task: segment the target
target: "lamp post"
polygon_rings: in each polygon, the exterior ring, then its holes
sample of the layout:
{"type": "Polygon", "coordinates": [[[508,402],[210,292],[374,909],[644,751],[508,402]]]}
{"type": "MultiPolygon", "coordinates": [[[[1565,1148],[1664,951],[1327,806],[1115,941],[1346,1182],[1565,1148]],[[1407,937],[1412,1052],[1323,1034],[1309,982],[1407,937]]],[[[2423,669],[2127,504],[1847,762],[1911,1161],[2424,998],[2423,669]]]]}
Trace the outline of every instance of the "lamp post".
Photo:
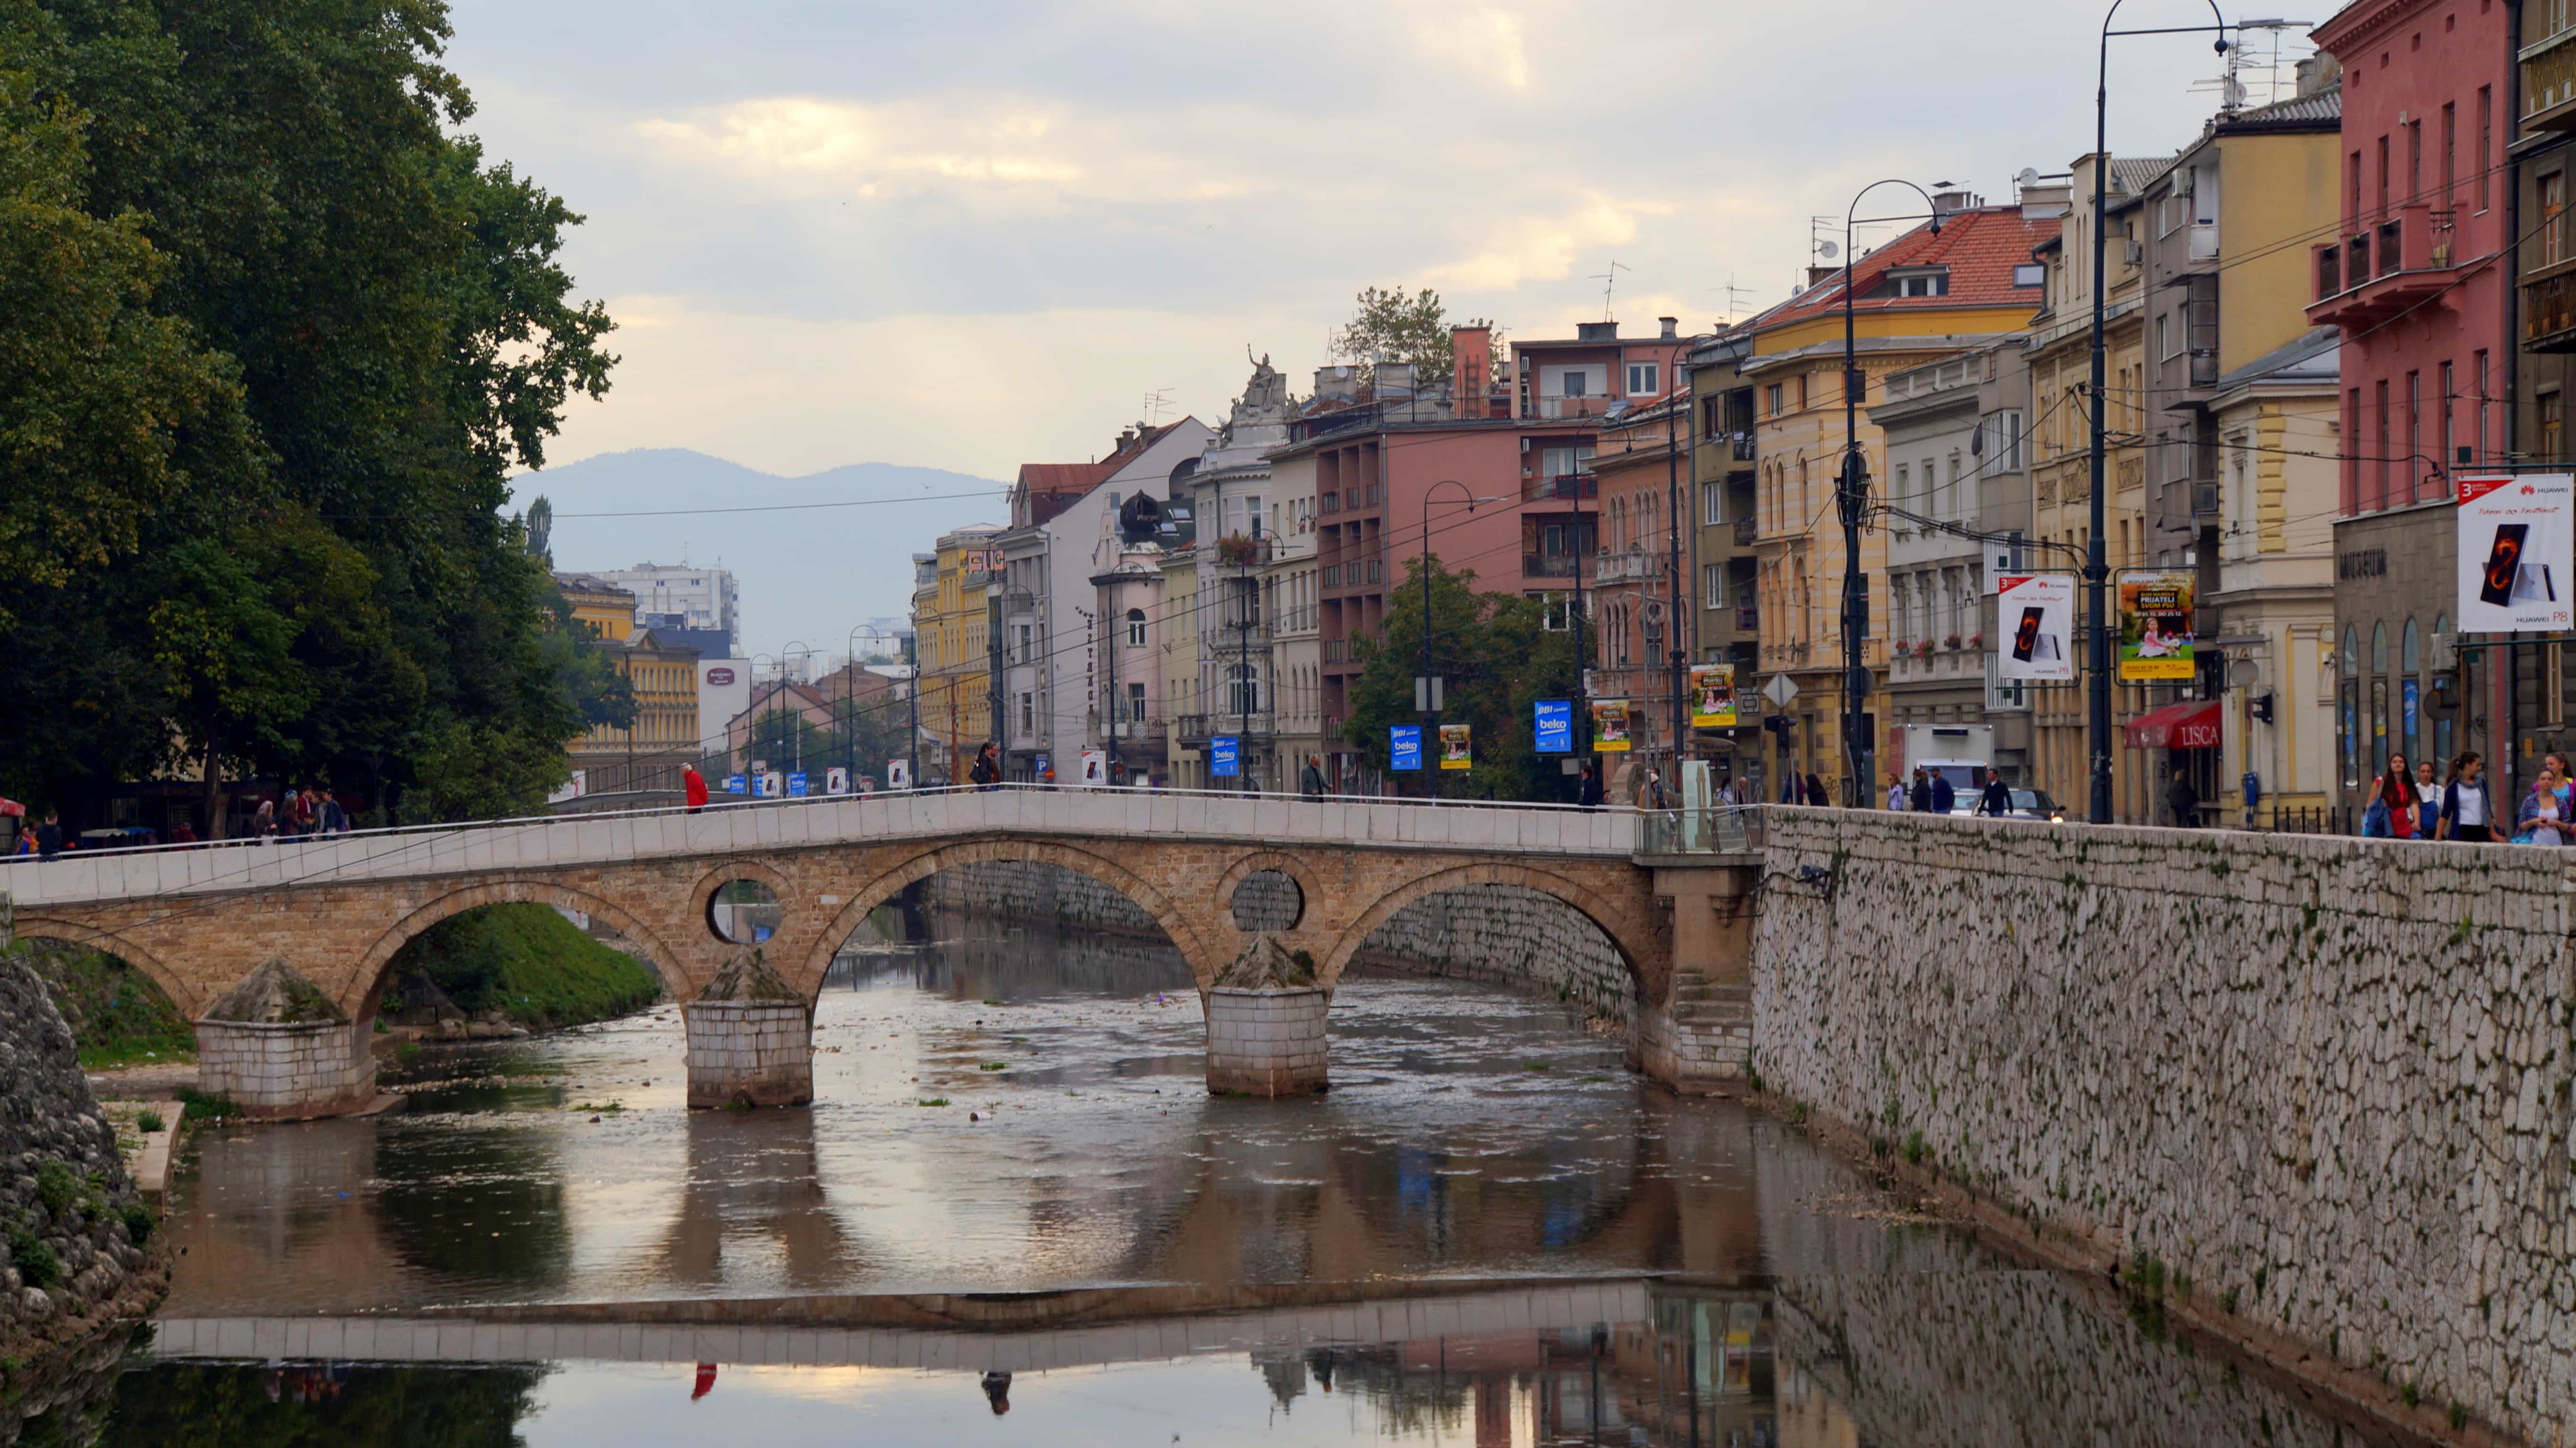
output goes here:
{"type": "Polygon", "coordinates": [[[2104,18],[2098,52],[2091,251],[2091,291],[2089,401],[2089,535],[2084,573],[2088,613],[2088,743],[2090,758],[2089,822],[2104,825],[2112,820],[2111,689],[2111,651],[2106,611],[2106,375],[2105,330],[2107,292],[2105,222],[2109,159],[2107,148],[2107,40],[2116,36],[2203,33],[2217,32],[2216,51],[2225,54],[2227,25],[2214,0],[2207,0],[2216,25],[2112,30],[2112,23],[2123,0],[2114,0],[2104,18]]]}
{"type": "MultiPolygon", "coordinates": [[[[1868,583],[1860,562],[1860,530],[1866,508],[1868,478],[1866,460],[1857,435],[1857,408],[1866,380],[1857,364],[1854,301],[1857,259],[1851,248],[1858,202],[1880,186],[1897,185],[1916,191],[1926,202],[1932,236],[1939,236],[1941,217],[1932,196],[1916,183],[1890,177],[1871,183],[1856,194],[1847,210],[1844,244],[1843,294],[1846,449],[1835,492],[1845,545],[1842,608],[1842,625],[1846,670],[1844,680],[1845,806],[1863,807],[1872,782],[1865,778],[1862,761],[1867,752],[1865,705],[1869,678],[1863,657],[1868,583]]],[[[1874,217],[1873,221],[1910,220],[1914,217],[1874,217]]]]}
{"type": "MultiPolygon", "coordinates": [[[[1431,598],[1431,575],[1432,553],[1429,547],[1428,511],[1433,497],[1441,487],[1459,487],[1470,515],[1480,502],[1496,501],[1498,497],[1474,496],[1465,484],[1455,479],[1442,479],[1425,490],[1421,510],[1420,563],[1422,585],[1423,632],[1421,654],[1420,704],[1426,716],[1426,750],[1436,747],[1440,698],[1431,670],[1432,617],[1431,598]]],[[[1425,759],[1426,794],[1437,796],[1438,773],[1436,764],[1425,759]]]]}

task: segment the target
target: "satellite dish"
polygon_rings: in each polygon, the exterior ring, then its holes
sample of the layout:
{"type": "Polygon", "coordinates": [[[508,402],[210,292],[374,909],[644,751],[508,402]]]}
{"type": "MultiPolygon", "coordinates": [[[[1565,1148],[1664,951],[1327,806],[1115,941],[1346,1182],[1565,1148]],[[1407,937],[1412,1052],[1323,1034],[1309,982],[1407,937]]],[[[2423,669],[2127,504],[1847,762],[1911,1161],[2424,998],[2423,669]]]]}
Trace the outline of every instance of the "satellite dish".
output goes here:
{"type": "Polygon", "coordinates": [[[2033,186],[2040,176],[2035,167],[2026,167],[2014,175],[2013,179],[2017,187],[2026,188],[2033,186]]]}
{"type": "Polygon", "coordinates": [[[1817,242],[1817,253],[1822,259],[1830,260],[1837,256],[1839,252],[1837,244],[1829,240],[1817,242]]]}

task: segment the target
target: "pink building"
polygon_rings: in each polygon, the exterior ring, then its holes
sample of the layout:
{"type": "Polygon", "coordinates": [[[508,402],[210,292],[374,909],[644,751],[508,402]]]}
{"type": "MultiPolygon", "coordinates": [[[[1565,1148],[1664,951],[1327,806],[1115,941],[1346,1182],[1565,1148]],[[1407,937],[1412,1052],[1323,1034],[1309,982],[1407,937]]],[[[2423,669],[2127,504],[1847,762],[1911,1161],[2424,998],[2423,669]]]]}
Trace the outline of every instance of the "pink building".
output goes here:
{"type": "Polygon", "coordinates": [[[2435,640],[2454,632],[2455,544],[2451,481],[2458,472],[2509,462],[2514,337],[2510,310],[2513,186],[2506,149],[2515,131],[2511,5],[2497,0],[2355,0],[2312,34],[2343,69],[2340,154],[2341,223],[2334,237],[2313,246],[2314,322],[2341,330],[2340,437],[2285,440],[2285,446],[2339,453],[2341,470],[2335,549],[2337,795],[2353,805],[2394,749],[2440,760],[2471,747],[2503,760],[2506,673],[2464,649],[2457,691],[2447,692],[2435,640]]]}

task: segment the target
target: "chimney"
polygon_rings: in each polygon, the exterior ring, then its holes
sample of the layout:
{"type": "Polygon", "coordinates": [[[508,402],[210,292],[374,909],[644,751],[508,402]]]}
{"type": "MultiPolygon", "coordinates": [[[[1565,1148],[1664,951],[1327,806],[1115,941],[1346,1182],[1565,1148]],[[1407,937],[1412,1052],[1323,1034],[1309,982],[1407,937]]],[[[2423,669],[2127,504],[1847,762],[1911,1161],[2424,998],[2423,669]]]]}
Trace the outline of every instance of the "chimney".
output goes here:
{"type": "Polygon", "coordinates": [[[1118,435],[1114,452],[1124,451],[1134,443],[1138,434],[1134,428],[1125,429],[1118,435]]]}
{"type": "Polygon", "coordinates": [[[1670,316],[1664,316],[1657,319],[1660,325],[1660,338],[1670,340],[1678,338],[1678,318],[1670,316]]]}
{"type": "Polygon", "coordinates": [[[2342,68],[2339,58],[2329,52],[2321,52],[2297,61],[2295,68],[2297,97],[2306,97],[2319,93],[2340,79],[2342,68]]]}
{"type": "Polygon", "coordinates": [[[1614,321],[1605,321],[1596,323],[1590,322],[1577,323],[1577,340],[1583,342],[1606,342],[1618,340],[1618,323],[1614,321]]]}
{"type": "Polygon", "coordinates": [[[1943,217],[1962,211],[1975,209],[1983,205],[1982,197],[1959,187],[1936,187],[1932,197],[1934,213],[1943,217]]]}
{"type": "Polygon", "coordinates": [[[1839,274],[1842,268],[1833,266],[1811,265],[1807,268],[1807,286],[1811,288],[1823,284],[1826,280],[1839,274]]]}
{"type": "Polygon", "coordinates": [[[1346,364],[1318,367],[1315,372],[1315,396],[1320,401],[1347,403],[1356,400],[1358,388],[1358,367],[1346,364]]]}
{"type": "Polygon", "coordinates": [[[1453,415],[1459,418],[1485,418],[1491,389],[1491,332],[1488,326],[1458,326],[1451,329],[1453,356],[1451,383],[1453,415]]]}
{"type": "Polygon", "coordinates": [[[1381,402],[1397,398],[1410,398],[1415,388],[1414,365],[1410,362],[1388,360],[1376,363],[1374,367],[1375,396],[1381,402]]]}

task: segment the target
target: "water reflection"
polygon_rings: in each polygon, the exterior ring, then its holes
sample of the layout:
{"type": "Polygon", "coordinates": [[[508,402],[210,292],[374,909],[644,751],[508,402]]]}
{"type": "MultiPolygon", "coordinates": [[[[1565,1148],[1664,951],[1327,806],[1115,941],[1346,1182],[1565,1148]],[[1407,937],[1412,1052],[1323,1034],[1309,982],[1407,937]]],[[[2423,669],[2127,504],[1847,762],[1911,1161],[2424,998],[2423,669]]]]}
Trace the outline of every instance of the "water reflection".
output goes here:
{"type": "Polygon", "coordinates": [[[771,1260],[767,1275],[796,1291],[822,1291],[857,1274],[861,1267],[853,1242],[826,1201],[818,1166],[813,1115],[804,1111],[731,1114],[693,1113],[687,1118],[687,1184],[664,1240],[667,1282],[692,1291],[713,1291],[724,1284],[726,1253],[771,1260]]]}

